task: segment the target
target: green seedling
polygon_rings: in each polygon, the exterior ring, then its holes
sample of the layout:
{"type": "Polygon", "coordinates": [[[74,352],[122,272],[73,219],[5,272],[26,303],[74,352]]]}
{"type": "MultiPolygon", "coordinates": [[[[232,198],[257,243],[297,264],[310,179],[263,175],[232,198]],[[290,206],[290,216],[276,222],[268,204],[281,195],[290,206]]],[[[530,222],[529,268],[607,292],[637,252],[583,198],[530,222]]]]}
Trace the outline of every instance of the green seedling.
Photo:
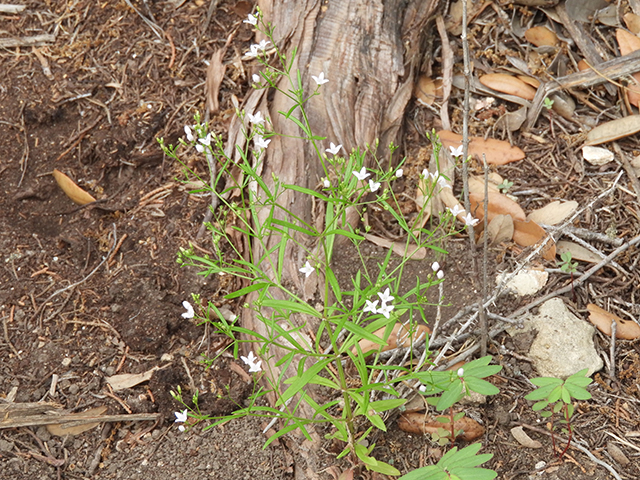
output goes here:
{"type": "Polygon", "coordinates": [[[575,291],[573,285],[574,279],[574,275],[577,271],[578,262],[572,262],[572,254],[568,251],[561,254],[561,262],[559,262],[559,266],[561,270],[566,273],[570,273],[571,277],[572,296],[574,303],[576,300],[576,296],[575,291]]]}
{"type": "Polygon", "coordinates": [[[540,377],[531,379],[531,382],[539,388],[527,395],[524,399],[538,401],[531,407],[535,411],[540,411],[542,417],[551,419],[552,441],[554,454],[556,454],[555,438],[553,434],[554,424],[553,418],[555,414],[562,413],[562,418],[557,422],[567,426],[561,430],[568,435],[567,444],[558,457],[562,458],[570,446],[572,438],[571,418],[574,412],[573,399],[580,400],[586,400],[591,399],[591,395],[585,388],[593,382],[586,375],[588,370],[584,369],[563,380],[553,377],[540,377]]]}
{"type": "Polygon", "coordinates": [[[549,98],[545,98],[544,100],[543,107],[547,109],[547,110],[551,110],[553,106],[554,102],[554,101],[549,98]]]}
{"type": "Polygon", "coordinates": [[[498,185],[497,189],[498,188],[502,193],[507,193],[508,191],[514,184],[513,182],[509,181],[506,179],[504,179],[502,183],[498,185]]]}

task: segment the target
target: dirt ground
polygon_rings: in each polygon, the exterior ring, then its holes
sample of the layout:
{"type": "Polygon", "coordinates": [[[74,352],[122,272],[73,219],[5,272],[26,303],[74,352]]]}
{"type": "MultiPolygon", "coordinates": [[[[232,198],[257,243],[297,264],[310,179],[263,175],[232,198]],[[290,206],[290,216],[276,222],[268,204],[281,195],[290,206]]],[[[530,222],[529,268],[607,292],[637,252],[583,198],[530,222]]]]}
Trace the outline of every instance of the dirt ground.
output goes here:
{"type": "MultiPolygon", "coordinates": [[[[244,1],[133,2],[137,12],[124,1],[98,3],[87,0],[25,0],[26,11],[2,15],[2,39],[52,33],[56,39],[36,46],[8,47],[0,51],[0,311],[3,329],[0,341],[0,397],[13,402],[52,402],[70,413],[105,406],[109,414],[160,414],[154,420],[107,422],[78,435],[56,436],[40,425],[0,430],[0,478],[134,479],[152,476],[157,480],[203,478],[292,479],[295,459],[284,441],[262,450],[264,420],[246,419],[205,430],[202,424],[182,434],[172,420],[180,406],[169,395],[177,387],[199,390],[201,411],[212,415],[230,413],[252,390],[241,363],[224,355],[207,367],[202,358],[216,349],[218,338],[182,316],[182,303],[194,292],[235,313],[239,306],[222,298],[236,287],[225,278],[204,277],[176,263],[176,251],[191,244],[206,254],[210,238],[195,239],[209,200],[188,193],[178,180],[181,169],[163,156],[156,138],[175,144],[196,111],[203,111],[207,59],[233,35],[224,60],[228,67],[220,92],[221,109],[211,118],[212,129],[223,134],[233,113],[232,95],[241,100],[248,89],[247,72],[240,59],[252,41],[252,29],[242,22],[254,6],[244,1]],[[100,201],[86,208],[78,207],[59,189],[51,173],[58,168],[100,201]],[[105,378],[118,373],[141,373],[160,366],[148,382],[114,393],[105,378]]],[[[637,340],[617,342],[615,380],[604,371],[596,374],[592,400],[579,403],[574,427],[576,437],[594,458],[572,448],[561,462],[554,458],[548,433],[523,397],[532,390],[527,379],[536,376],[521,346],[502,333],[492,341],[489,351],[504,370],[492,380],[502,391],[482,405],[470,405],[468,413],[485,425],[482,453],[495,454],[487,466],[496,470],[500,479],[607,479],[613,476],[598,460],[613,467],[623,479],[640,478],[640,345],[637,340]],[[511,427],[530,426],[529,434],[544,445],[539,449],[524,448],[510,434],[511,427]]],[[[511,189],[527,212],[555,199],[571,199],[585,205],[602,191],[622,168],[616,163],[594,168],[577,156],[581,126],[552,113],[542,115],[534,132],[512,140],[528,154],[526,160],[501,167],[499,173],[515,183],[511,189]]],[[[631,249],[615,261],[630,273],[607,267],[565,299],[586,320],[585,304],[604,298],[638,318],[638,251],[631,249]]],[[[628,239],[640,234],[639,209],[632,182],[625,174],[614,193],[580,218],[576,226],[628,239]]],[[[452,238],[444,265],[446,280],[444,319],[478,299],[480,280],[475,277],[466,237],[452,238]]],[[[445,452],[426,436],[409,435],[390,423],[388,433],[376,436],[376,454],[404,472],[436,461],[445,452]]],[[[405,179],[396,187],[412,198],[419,172],[425,167],[417,152],[428,143],[423,130],[438,125],[433,110],[414,104],[407,116],[405,179]]],[[[472,50],[491,46],[489,26],[499,12],[532,17],[541,13],[532,7],[505,6],[478,13],[472,50]]],[[[504,243],[490,251],[491,272],[511,269],[525,256],[521,248],[504,243]]],[[[507,108],[502,103],[472,121],[473,134],[482,135],[507,108]]],[[[495,312],[506,316],[531,300],[506,297],[498,300],[495,312]]],[[[324,478],[331,478],[348,464],[336,460],[327,443],[324,478]]],[[[453,89],[453,126],[461,126],[462,91],[453,89]]],[[[540,296],[569,282],[551,262],[552,280],[540,296]]],[[[382,213],[370,219],[377,235],[394,230],[382,213]]],[[[485,50],[476,67],[487,69],[501,52],[485,50]]],[[[637,136],[620,142],[625,152],[640,153],[637,136]]],[[[604,358],[609,355],[609,338],[599,333],[595,341],[604,358]]],[[[194,153],[185,156],[195,170],[204,174],[207,166],[194,153]]],[[[414,266],[416,275],[429,270],[431,259],[414,266]]],[[[596,24],[601,39],[613,30],[596,24]]],[[[579,115],[595,117],[594,112],[581,105],[579,115]]],[[[609,106],[614,97],[598,89],[609,106]]],[[[596,244],[608,255],[612,245],[596,244]]],[[[347,279],[351,269],[347,261],[343,273],[347,279]]],[[[439,53],[432,68],[440,70],[439,53]]],[[[369,246],[373,257],[382,249],[369,246]]]]}

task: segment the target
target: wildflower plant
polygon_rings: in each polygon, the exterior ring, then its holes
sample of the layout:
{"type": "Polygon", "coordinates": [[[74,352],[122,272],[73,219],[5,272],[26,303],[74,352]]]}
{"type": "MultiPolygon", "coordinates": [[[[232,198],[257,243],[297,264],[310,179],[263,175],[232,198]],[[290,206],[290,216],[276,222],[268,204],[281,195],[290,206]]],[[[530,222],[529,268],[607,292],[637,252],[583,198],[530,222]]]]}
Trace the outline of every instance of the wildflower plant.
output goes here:
{"type": "MultiPolygon", "coordinates": [[[[422,370],[432,367],[425,339],[393,339],[392,330],[400,321],[410,333],[426,320],[424,312],[428,289],[446,280],[438,262],[432,265],[433,272],[403,292],[401,279],[406,266],[420,249],[427,248],[444,258],[443,240],[454,232],[455,215],[443,214],[440,221],[428,231],[403,216],[391,185],[404,175],[401,164],[390,168],[391,161],[380,162],[376,154],[378,144],[346,153],[342,146],[312,133],[305,109],[306,102],[332,80],[322,72],[312,76],[312,92],[305,91],[300,72],[292,72],[293,58],[288,58],[277,48],[271,24],[265,24],[259,11],[244,21],[262,32],[269,39],[252,46],[245,56],[256,59],[262,71],[252,75],[253,88],[276,89],[294,103],[290,111],[278,113],[299,126],[300,138],[309,143],[316,153],[325,178],[317,179],[317,188],[283,183],[275,175],[269,184],[261,178],[258,167],[271,140],[279,135],[265,114],[237,112],[245,122],[246,147],[236,146],[237,161],[225,153],[223,141],[196,117],[196,125],[185,128],[186,139],[177,147],[161,145],[167,155],[180,162],[179,147],[196,147],[218,163],[210,172],[222,191],[211,191],[220,202],[208,227],[213,241],[213,255],[198,255],[193,248],[180,249],[178,263],[199,268],[202,275],[232,275],[247,286],[225,296],[228,301],[250,295],[257,300],[243,304],[264,327],[261,334],[224,319],[214,304],[197,306],[214,326],[233,340],[230,348],[260,382],[246,403],[231,415],[212,419],[197,410],[197,391],[189,418],[191,422],[208,419],[215,425],[243,415],[270,417],[281,422],[278,432],[267,440],[265,445],[298,428],[309,440],[308,425],[329,426],[327,437],[342,441],[345,449],[337,457],[349,455],[353,461],[386,475],[401,475],[397,469],[373,456],[374,443],[367,446],[367,438],[374,428],[386,431],[385,414],[407,402],[401,392],[408,381],[424,383],[427,397],[443,395],[447,409],[461,398],[462,389],[494,393],[482,379],[495,370],[485,359],[478,369],[473,362],[448,384],[438,371],[427,374],[422,370]],[[404,256],[396,261],[391,250],[373,269],[360,254],[365,231],[347,223],[347,212],[373,207],[389,213],[406,234],[404,256]],[[296,266],[301,282],[316,274],[324,303],[311,306],[285,276],[286,248],[294,242],[305,255],[296,266]],[[300,218],[278,200],[287,189],[325,204],[324,226],[300,218]],[[346,288],[338,279],[331,260],[337,241],[350,242],[358,253],[361,267],[346,288]],[[381,357],[382,350],[395,340],[404,345],[408,360],[400,366],[386,366],[381,357]],[[247,259],[233,239],[238,232],[265,252],[256,259],[252,248],[247,259]],[[324,405],[317,402],[311,390],[320,386],[335,393],[324,405]],[[304,335],[301,326],[294,322],[294,315],[308,319],[305,326],[318,325],[311,338],[304,335]],[[246,356],[240,355],[239,344],[244,341],[258,346],[246,356]],[[275,394],[276,406],[264,406],[259,400],[267,394],[275,394]],[[362,341],[372,342],[376,347],[363,353],[362,341]],[[304,403],[314,411],[311,417],[301,414],[304,403]],[[281,89],[281,76],[289,81],[289,90],[281,89]],[[268,58],[266,50],[272,44],[275,55],[268,58]],[[287,354],[276,359],[275,347],[287,354]],[[242,175],[231,175],[231,169],[239,169],[242,175]],[[275,246],[267,247],[267,239],[275,240],[275,246]],[[420,346],[422,353],[419,359],[414,353],[420,346]],[[221,319],[210,319],[211,312],[221,319]],[[356,371],[357,381],[351,378],[356,371]]],[[[468,448],[451,454],[454,462],[474,451],[468,448]]],[[[431,187],[450,188],[438,173],[431,187]]],[[[172,393],[175,399],[188,406],[179,388],[172,393]]],[[[185,183],[197,174],[185,166],[185,183]]],[[[175,413],[178,421],[186,419],[184,411],[175,413]]],[[[434,140],[436,156],[443,146],[434,140]]]]}

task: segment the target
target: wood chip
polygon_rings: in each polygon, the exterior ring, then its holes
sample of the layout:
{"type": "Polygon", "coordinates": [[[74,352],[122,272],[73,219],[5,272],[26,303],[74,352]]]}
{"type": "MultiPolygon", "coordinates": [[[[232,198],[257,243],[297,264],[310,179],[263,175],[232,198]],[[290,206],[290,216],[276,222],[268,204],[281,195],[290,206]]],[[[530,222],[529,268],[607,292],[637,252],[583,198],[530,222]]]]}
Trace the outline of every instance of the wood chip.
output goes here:
{"type": "Polygon", "coordinates": [[[539,441],[531,439],[527,433],[524,430],[522,426],[518,426],[511,429],[510,431],[513,437],[522,445],[528,448],[536,449],[542,447],[542,445],[539,441]]]}

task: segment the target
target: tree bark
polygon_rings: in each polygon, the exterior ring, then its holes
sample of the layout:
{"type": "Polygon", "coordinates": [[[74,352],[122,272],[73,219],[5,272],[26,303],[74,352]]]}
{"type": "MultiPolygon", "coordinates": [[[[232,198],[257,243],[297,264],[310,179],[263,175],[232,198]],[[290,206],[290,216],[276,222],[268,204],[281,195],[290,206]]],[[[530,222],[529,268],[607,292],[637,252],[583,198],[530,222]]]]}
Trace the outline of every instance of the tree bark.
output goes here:
{"type": "MultiPolygon", "coordinates": [[[[327,137],[325,149],[329,143],[342,144],[347,154],[354,148],[373,144],[379,138],[380,157],[388,155],[388,144],[398,136],[406,106],[410,100],[416,74],[423,60],[421,48],[427,24],[439,0],[332,0],[326,3],[320,0],[258,0],[265,21],[275,25],[274,38],[277,45],[289,58],[295,48],[297,52],[292,71],[299,70],[306,92],[312,92],[316,86],[310,76],[323,72],[329,81],[320,88],[320,95],[312,98],[305,106],[313,134],[327,137]]],[[[262,112],[270,117],[274,130],[283,136],[275,136],[262,158],[261,177],[271,188],[274,176],[284,183],[315,189],[323,173],[316,154],[307,142],[297,139],[301,132],[295,124],[277,112],[290,110],[292,103],[285,95],[264,90],[254,90],[246,99],[243,106],[247,113],[262,112]]],[[[313,274],[307,279],[298,272],[306,260],[306,253],[292,242],[286,248],[284,280],[307,300],[318,299],[323,293],[316,288],[321,278],[313,274]]],[[[280,199],[294,214],[310,223],[324,217],[309,197],[287,189],[280,199]]],[[[241,132],[241,121],[236,117],[230,129],[228,154],[233,154],[236,143],[243,146],[246,140],[241,132]]],[[[243,309],[242,326],[265,335],[264,326],[249,309],[243,309]]],[[[310,318],[298,314],[293,321],[298,325],[306,325],[304,331],[317,331],[318,325],[310,318]]],[[[310,457],[307,469],[297,469],[296,478],[315,478],[316,467],[310,457]]],[[[286,353],[272,349],[273,358],[263,358],[276,375],[281,371],[275,364],[286,353]]],[[[255,259],[264,254],[258,245],[251,245],[255,259]]],[[[279,238],[270,238],[267,243],[267,249],[279,242],[279,238]]],[[[283,77],[279,86],[285,91],[291,88],[283,77]]],[[[304,404],[301,412],[308,417],[313,413],[304,404]]],[[[269,212],[261,211],[257,213],[263,223],[269,212]]],[[[245,302],[253,303],[258,295],[249,294],[245,302]]],[[[285,378],[290,376],[295,372],[286,372],[285,378]]]]}

